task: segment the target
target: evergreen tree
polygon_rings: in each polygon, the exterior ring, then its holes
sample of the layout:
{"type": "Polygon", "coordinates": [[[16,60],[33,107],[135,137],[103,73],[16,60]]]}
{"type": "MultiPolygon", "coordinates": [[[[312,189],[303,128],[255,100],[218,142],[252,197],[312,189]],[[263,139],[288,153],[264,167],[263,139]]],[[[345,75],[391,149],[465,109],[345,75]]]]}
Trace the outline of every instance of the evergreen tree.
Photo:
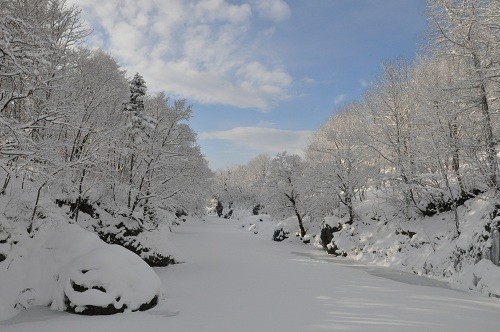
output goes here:
{"type": "Polygon", "coordinates": [[[154,128],[154,121],[144,115],[144,100],[146,96],[147,88],[146,84],[142,76],[138,72],[134,77],[130,82],[130,99],[126,106],[125,110],[127,113],[127,125],[126,125],[128,134],[131,144],[131,148],[136,147],[145,141],[149,135],[150,130],[154,128]]]}

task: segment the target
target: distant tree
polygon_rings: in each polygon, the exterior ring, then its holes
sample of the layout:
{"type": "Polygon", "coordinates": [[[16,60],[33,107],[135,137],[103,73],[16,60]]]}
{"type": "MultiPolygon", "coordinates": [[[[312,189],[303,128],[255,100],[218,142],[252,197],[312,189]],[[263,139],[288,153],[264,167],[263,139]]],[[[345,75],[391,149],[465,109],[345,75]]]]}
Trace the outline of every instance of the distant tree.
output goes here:
{"type": "Polygon", "coordinates": [[[271,162],[269,170],[269,175],[266,181],[266,191],[265,195],[266,211],[272,216],[278,218],[285,218],[295,216],[297,219],[301,237],[305,236],[307,231],[304,225],[304,219],[308,214],[308,210],[305,201],[305,194],[302,190],[303,186],[304,163],[298,155],[289,155],[285,152],[277,155],[271,162]]]}
{"type": "Polygon", "coordinates": [[[265,204],[262,194],[264,185],[266,181],[269,171],[271,159],[268,155],[258,155],[246,164],[218,171],[214,179],[212,191],[213,195],[223,204],[227,204],[227,208],[239,209],[248,210],[252,210],[257,207],[256,211],[261,209],[265,204]]]}

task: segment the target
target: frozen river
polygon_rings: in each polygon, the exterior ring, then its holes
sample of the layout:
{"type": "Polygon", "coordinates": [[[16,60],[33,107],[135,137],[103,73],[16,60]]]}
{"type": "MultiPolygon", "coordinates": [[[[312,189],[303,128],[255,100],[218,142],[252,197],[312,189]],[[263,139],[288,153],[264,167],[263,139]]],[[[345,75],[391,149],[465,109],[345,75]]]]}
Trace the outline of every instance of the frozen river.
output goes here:
{"type": "Polygon", "coordinates": [[[500,299],[480,297],[449,289],[446,283],[387,269],[362,265],[346,260],[333,258],[309,245],[272,242],[268,233],[255,235],[242,229],[238,222],[208,217],[204,223],[184,224],[175,228],[172,236],[185,263],[156,270],[163,282],[166,297],[157,307],[147,312],[122,314],[105,317],[86,317],[51,311],[46,308],[32,308],[9,320],[0,323],[0,332],[107,331],[135,331],[139,332],[158,331],[238,331],[364,331],[465,331],[498,330],[500,326],[500,299]]]}

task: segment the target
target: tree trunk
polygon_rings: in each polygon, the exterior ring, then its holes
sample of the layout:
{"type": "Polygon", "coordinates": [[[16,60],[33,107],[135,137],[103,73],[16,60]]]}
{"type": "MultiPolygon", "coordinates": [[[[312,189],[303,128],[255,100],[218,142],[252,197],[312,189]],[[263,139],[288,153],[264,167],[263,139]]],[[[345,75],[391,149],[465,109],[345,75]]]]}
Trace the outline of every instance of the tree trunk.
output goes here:
{"type": "Polygon", "coordinates": [[[301,215],[295,209],[295,213],[297,217],[299,225],[300,230],[300,234],[302,238],[306,235],[306,231],[303,225],[303,220],[301,215]]]}
{"type": "Polygon", "coordinates": [[[45,181],[38,189],[37,193],[37,197],[35,203],[35,204],[32,215],[30,224],[28,226],[27,231],[31,238],[33,234],[32,235],[33,227],[32,229],[33,223],[33,221],[36,215],[37,210],[40,197],[41,193],[41,191],[43,188],[47,183],[47,181],[45,181]]]}
{"type": "Polygon", "coordinates": [[[134,154],[132,154],[131,157],[130,165],[129,184],[128,200],[128,204],[127,206],[130,210],[131,206],[131,197],[132,193],[133,175],[134,156],[134,154]]]}
{"type": "Polygon", "coordinates": [[[354,211],[352,202],[352,198],[350,194],[346,196],[346,205],[348,209],[349,217],[349,223],[347,224],[352,224],[354,221],[354,211]]]}
{"type": "Polygon", "coordinates": [[[5,195],[7,187],[10,181],[11,177],[11,173],[8,173],[4,181],[4,183],[1,190],[0,191],[0,195],[5,195]]]}
{"type": "Polygon", "coordinates": [[[484,140],[486,151],[486,157],[489,170],[488,178],[491,189],[492,187],[496,192],[498,191],[497,172],[498,164],[496,154],[496,146],[493,133],[491,115],[489,109],[486,86],[481,71],[481,63],[476,53],[472,54],[474,66],[478,72],[480,83],[479,87],[480,91],[480,99],[481,111],[483,118],[483,128],[484,140]]]}
{"type": "Polygon", "coordinates": [[[484,84],[481,84],[481,108],[484,119],[484,128],[486,151],[487,158],[488,164],[490,170],[489,179],[491,186],[496,191],[498,191],[497,174],[497,167],[498,169],[495,145],[492,127],[491,118],[486,92],[484,84]]]}
{"type": "Polygon", "coordinates": [[[458,143],[458,130],[457,125],[453,123],[454,124],[449,124],[450,137],[452,141],[453,148],[452,157],[452,169],[456,176],[460,191],[462,197],[466,197],[467,195],[465,190],[465,186],[460,171],[460,159],[458,143]]]}
{"type": "Polygon", "coordinates": [[[79,212],[80,205],[82,201],[83,183],[86,173],[86,169],[83,169],[82,172],[79,185],[79,194],[77,199],[76,202],[75,211],[74,209],[73,214],[75,222],[79,221],[78,220],[79,212]]]}

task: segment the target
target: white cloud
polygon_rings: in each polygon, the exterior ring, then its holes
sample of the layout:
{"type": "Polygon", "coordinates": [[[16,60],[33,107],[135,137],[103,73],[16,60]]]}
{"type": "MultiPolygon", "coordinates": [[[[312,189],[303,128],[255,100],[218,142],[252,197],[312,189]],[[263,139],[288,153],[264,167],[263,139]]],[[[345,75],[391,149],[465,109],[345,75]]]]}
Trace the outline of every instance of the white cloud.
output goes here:
{"type": "Polygon", "coordinates": [[[360,79],[359,81],[361,86],[364,87],[368,87],[369,85],[369,83],[364,79],[360,79]]]}
{"type": "Polygon", "coordinates": [[[300,79],[300,84],[306,86],[312,86],[316,84],[316,82],[313,78],[307,77],[300,79]]]}
{"type": "Polygon", "coordinates": [[[290,8],[286,2],[282,0],[254,0],[253,2],[256,8],[259,15],[264,18],[269,19],[276,21],[281,21],[287,19],[291,14],[290,8]]]}
{"type": "Polygon", "coordinates": [[[281,0],[236,4],[223,0],[171,0],[167,1],[159,0],[69,0],[84,9],[85,19],[96,32],[88,44],[103,48],[116,58],[121,65],[128,70],[130,75],[138,71],[143,75],[150,89],[154,91],[162,90],[176,97],[181,97],[204,103],[214,103],[246,108],[268,109],[277,102],[290,97],[288,91],[292,84],[292,78],[278,60],[263,56],[255,46],[263,36],[258,34],[253,34],[252,9],[258,10],[259,15],[263,15],[263,9],[271,19],[278,20],[284,19],[289,13],[289,6],[281,0]]]}
{"type": "Polygon", "coordinates": [[[334,104],[337,106],[343,104],[346,99],[346,95],[344,94],[339,94],[341,95],[337,95],[334,99],[334,104]]]}
{"type": "Polygon", "coordinates": [[[246,22],[251,15],[251,8],[248,4],[236,5],[227,4],[224,0],[202,0],[190,6],[194,9],[195,18],[203,22],[226,21],[239,24],[246,22]]]}
{"type": "Polygon", "coordinates": [[[241,68],[237,73],[242,76],[245,81],[254,85],[258,85],[283,86],[288,86],[292,83],[292,79],[290,75],[280,68],[276,68],[270,69],[266,68],[262,63],[256,61],[252,61],[241,68]]]}
{"type": "Polygon", "coordinates": [[[290,153],[303,155],[305,150],[309,144],[314,131],[295,131],[264,127],[237,127],[229,130],[205,132],[200,133],[199,140],[224,140],[229,141],[238,146],[251,149],[260,153],[268,153],[273,154],[281,152],[285,150],[290,153]]]}
{"type": "Polygon", "coordinates": [[[273,122],[269,121],[262,120],[264,121],[259,121],[258,126],[261,127],[272,127],[276,125],[273,122]]]}

